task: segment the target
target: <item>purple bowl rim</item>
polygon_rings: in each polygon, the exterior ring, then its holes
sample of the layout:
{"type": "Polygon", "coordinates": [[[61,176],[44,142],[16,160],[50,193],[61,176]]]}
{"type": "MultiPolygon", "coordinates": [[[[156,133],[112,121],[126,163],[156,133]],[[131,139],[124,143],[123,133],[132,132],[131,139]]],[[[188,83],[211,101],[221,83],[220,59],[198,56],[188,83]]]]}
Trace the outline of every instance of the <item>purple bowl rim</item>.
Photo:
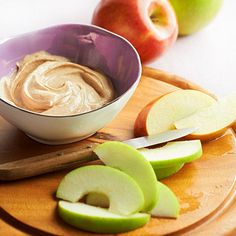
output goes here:
{"type": "Polygon", "coordinates": [[[133,50],[136,56],[138,62],[139,72],[138,70],[138,75],[136,79],[132,85],[128,88],[128,90],[110,102],[96,109],[81,113],[77,114],[69,115],[56,116],[50,115],[46,115],[21,108],[13,105],[9,103],[0,97],[0,101],[13,108],[13,109],[17,109],[21,111],[32,115],[39,116],[47,118],[54,118],[56,119],[61,118],[65,118],[76,117],[88,114],[102,109],[114,103],[119,100],[133,88],[139,81],[141,77],[142,71],[142,66],[141,61],[139,55],[137,51],[134,47],[128,40],[121,36],[115,33],[98,26],[91,24],[57,24],[51,26],[28,32],[20,34],[0,40],[0,45],[3,44],[9,40],[14,39],[20,38],[20,37],[35,33],[46,30],[59,27],[72,26],[76,26],[89,27],[97,29],[101,31],[103,31],[111,35],[119,38],[130,46],[133,50]]]}

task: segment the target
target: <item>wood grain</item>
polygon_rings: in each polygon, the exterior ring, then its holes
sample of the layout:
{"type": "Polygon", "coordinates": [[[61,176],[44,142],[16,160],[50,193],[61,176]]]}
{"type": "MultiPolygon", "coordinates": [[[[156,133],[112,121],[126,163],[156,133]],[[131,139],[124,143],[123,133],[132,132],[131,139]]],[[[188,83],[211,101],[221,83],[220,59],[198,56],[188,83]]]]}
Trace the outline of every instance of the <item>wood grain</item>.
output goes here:
{"type": "Polygon", "coordinates": [[[163,71],[148,67],[143,67],[143,73],[145,76],[153,78],[158,80],[175,86],[179,88],[186,89],[191,89],[198,90],[210,95],[215,98],[216,98],[216,96],[203,88],[202,87],[179,76],[174,74],[170,74],[163,71]]]}
{"type": "Polygon", "coordinates": [[[9,225],[4,221],[0,219],[0,231],[1,235],[10,235],[14,236],[12,235],[17,236],[26,236],[24,235],[26,234],[21,231],[9,225]]]}
{"type": "MultiPolygon", "coordinates": [[[[235,233],[236,209],[234,196],[235,192],[236,152],[235,134],[229,129],[227,133],[218,139],[208,143],[203,144],[204,155],[201,159],[193,163],[187,164],[176,174],[169,178],[163,180],[177,195],[181,205],[181,212],[180,216],[177,220],[169,219],[152,218],[150,222],[143,228],[121,235],[131,236],[144,235],[161,235],[165,234],[178,235],[232,235],[235,233]]],[[[66,170],[18,181],[0,183],[0,206],[12,216],[31,227],[39,229],[57,235],[91,235],[88,233],[80,231],[64,223],[58,216],[56,212],[57,199],[55,197],[55,191],[61,179],[70,169],[66,170]]],[[[127,105],[115,119],[95,136],[88,139],[89,142],[98,140],[102,141],[111,139],[116,140],[125,140],[133,137],[133,126],[137,114],[148,102],[161,95],[181,88],[187,88],[180,83],[176,86],[170,84],[159,80],[157,77],[153,78],[149,77],[151,73],[143,74],[142,79],[134,95],[127,105]]],[[[82,142],[69,145],[64,145],[55,147],[39,144],[31,140],[6,122],[0,119],[0,138],[6,142],[0,142],[0,162],[5,163],[10,160],[15,161],[25,158],[29,158],[33,156],[51,152],[59,152],[63,150],[75,150],[82,142]]],[[[0,226],[0,234],[8,232],[6,227],[0,226]]],[[[166,77],[174,79],[166,73],[166,77]]],[[[191,89],[191,82],[188,82],[188,83],[191,89]]]]}

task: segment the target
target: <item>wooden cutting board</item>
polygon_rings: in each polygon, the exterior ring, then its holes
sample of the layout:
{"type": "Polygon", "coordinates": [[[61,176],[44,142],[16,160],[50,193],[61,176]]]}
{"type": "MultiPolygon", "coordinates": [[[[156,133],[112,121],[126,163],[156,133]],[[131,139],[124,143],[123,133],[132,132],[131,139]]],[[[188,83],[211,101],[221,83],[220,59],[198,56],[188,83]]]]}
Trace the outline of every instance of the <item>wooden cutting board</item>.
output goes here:
{"type": "MultiPolygon", "coordinates": [[[[216,140],[203,144],[204,155],[200,160],[185,165],[183,169],[173,176],[162,181],[176,193],[181,205],[181,213],[178,219],[168,219],[152,218],[150,222],[144,227],[122,235],[132,236],[143,235],[161,235],[165,234],[178,235],[182,234],[191,235],[236,235],[236,185],[235,181],[236,169],[236,152],[235,135],[233,130],[228,130],[226,134],[216,140]]],[[[33,141],[27,137],[21,132],[0,118],[0,164],[54,151],[63,150],[69,151],[77,149],[93,141],[100,142],[106,140],[125,140],[133,137],[133,127],[135,119],[139,111],[149,102],[155,98],[169,92],[179,89],[185,89],[189,88],[203,90],[198,86],[193,84],[177,76],[169,74],[149,68],[144,68],[141,81],[135,93],[126,106],[114,121],[101,130],[93,137],[85,141],[68,145],[56,146],[49,146],[40,144],[33,141]]],[[[15,229],[5,223],[0,221],[0,235],[10,235],[18,229],[29,234],[38,235],[52,235],[91,235],[88,233],[80,231],[66,224],[57,216],[56,209],[57,200],[55,197],[55,191],[61,179],[69,170],[65,170],[13,182],[0,182],[0,215],[2,220],[12,225],[15,229]]],[[[15,235],[21,235],[20,230],[19,233],[15,235]]]]}

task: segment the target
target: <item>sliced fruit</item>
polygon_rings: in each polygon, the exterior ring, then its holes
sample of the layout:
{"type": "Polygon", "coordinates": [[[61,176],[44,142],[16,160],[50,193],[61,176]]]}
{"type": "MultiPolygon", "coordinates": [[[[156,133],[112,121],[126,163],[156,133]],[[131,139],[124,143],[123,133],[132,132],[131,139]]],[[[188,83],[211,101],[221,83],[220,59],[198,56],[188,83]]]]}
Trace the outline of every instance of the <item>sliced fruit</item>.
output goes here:
{"type": "Polygon", "coordinates": [[[180,141],[170,142],[166,144],[166,145],[159,148],[150,149],[146,148],[139,149],[139,150],[143,155],[151,164],[154,169],[162,168],[167,167],[171,167],[174,165],[186,163],[190,162],[197,159],[201,157],[202,153],[202,148],[200,140],[191,140],[187,141],[180,141]]]}
{"type": "Polygon", "coordinates": [[[87,166],[76,169],[70,172],[63,178],[58,187],[57,191],[56,196],[61,199],[73,202],[75,202],[79,200],[85,195],[92,192],[96,192],[104,194],[109,198],[109,210],[115,213],[125,215],[129,215],[137,212],[143,208],[144,200],[143,194],[140,188],[136,182],[128,175],[116,169],[106,166],[95,165],[91,166],[87,166]]]}
{"type": "Polygon", "coordinates": [[[78,202],[79,203],[72,203],[64,201],[59,201],[58,207],[58,211],[61,218],[66,222],[71,225],[83,230],[96,233],[120,233],[136,229],[144,225],[148,222],[150,218],[150,214],[141,213],[137,213],[133,215],[127,216],[123,216],[115,214],[111,212],[106,209],[90,206],[86,204],[78,202]]]}
{"type": "Polygon", "coordinates": [[[157,168],[154,169],[156,176],[157,179],[160,180],[170,176],[178,172],[184,165],[184,163],[179,163],[181,164],[176,164],[172,166],[169,167],[157,168]]]}
{"type": "Polygon", "coordinates": [[[180,208],[179,203],[174,193],[165,185],[160,182],[157,182],[158,187],[160,190],[159,200],[158,200],[156,205],[152,211],[150,212],[152,216],[160,217],[177,218],[179,214],[180,208]]]}
{"type": "Polygon", "coordinates": [[[126,144],[119,142],[113,141],[109,141],[111,142],[106,142],[96,147],[94,151],[101,160],[107,165],[118,169],[124,172],[132,177],[139,185],[143,192],[145,202],[143,207],[141,211],[148,211],[152,209],[156,203],[158,196],[158,189],[156,183],[156,178],[154,170],[150,164],[139,151],[132,147],[126,144]]]}
{"type": "Polygon", "coordinates": [[[226,131],[228,127],[232,126],[236,120],[236,93],[221,99],[216,103],[211,106],[201,110],[190,116],[177,121],[174,124],[176,128],[180,128],[191,127],[193,126],[197,128],[197,131],[187,137],[192,138],[197,138],[203,140],[210,140],[218,137],[222,135],[226,131]]]}
{"type": "MultiPolygon", "coordinates": [[[[150,212],[152,216],[163,217],[169,217],[176,218],[179,214],[179,203],[174,193],[165,185],[158,181],[157,180],[156,184],[159,190],[159,196],[158,198],[155,206],[150,212]]],[[[108,199],[104,198],[103,194],[92,193],[88,195],[86,199],[86,203],[93,206],[105,207],[109,204],[108,199]]]]}
{"type": "Polygon", "coordinates": [[[202,92],[194,90],[178,90],[167,94],[166,94],[148,104],[139,114],[135,122],[134,130],[135,136],[141,136],[150,135],[166,131],[171,129],[175,129],[174,122],[190,115],[202,109],[203,108],[208,107],[217,102],[216,100],[210,96],[202,92]]]}
{"type": "MultiPolygon", "coordinates": [[[[109,206],[109,200],[107,196],[103,194],[97,193],[91,193],[86,196],[86,203],[90,205],[95,206],[106,208],[110,207],[109,206]]],[[[181,164],[176,164],[172,166],[168,167],[157,168],[157,166],[154,170],[156,175],[157,180],[160,180],[168,177],[176,173],[181,169],[183,168],[184,164],[185,163],[179,163],[181,164]]]]}

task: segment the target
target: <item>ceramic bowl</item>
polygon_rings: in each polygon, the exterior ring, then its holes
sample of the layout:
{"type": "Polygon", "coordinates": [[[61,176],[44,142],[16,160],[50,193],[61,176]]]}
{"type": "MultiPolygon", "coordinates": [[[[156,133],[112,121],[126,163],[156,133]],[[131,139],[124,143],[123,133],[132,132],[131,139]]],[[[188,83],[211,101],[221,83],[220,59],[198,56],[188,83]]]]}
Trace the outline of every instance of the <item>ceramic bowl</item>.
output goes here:
{"type": "Polygon", "coordinates": [[[141,74],[141,65],[139,57],[133,46],[125,39],[117,35],[98,27],[90,25],[72,24],[67,25],[59,25],[28,33],[5,40],[0,42],[0,78],[11,73],[16,67],[16,63],[26,55],[42,50],[44,50],[52,54],[64,56],[75,62],[103,72],[110,77],[114,86],[118,96],[110,103],[98,109],[86,113],[66,116],[52,116],[35,113],[16,107],[1,99],[0,100],[0,115],[15,126],[37,141],[48,144],[65,144],[83,139],[93,134],[110,122],[117,115],[127,102],[134,92],[138,84],[141,74]]]}

